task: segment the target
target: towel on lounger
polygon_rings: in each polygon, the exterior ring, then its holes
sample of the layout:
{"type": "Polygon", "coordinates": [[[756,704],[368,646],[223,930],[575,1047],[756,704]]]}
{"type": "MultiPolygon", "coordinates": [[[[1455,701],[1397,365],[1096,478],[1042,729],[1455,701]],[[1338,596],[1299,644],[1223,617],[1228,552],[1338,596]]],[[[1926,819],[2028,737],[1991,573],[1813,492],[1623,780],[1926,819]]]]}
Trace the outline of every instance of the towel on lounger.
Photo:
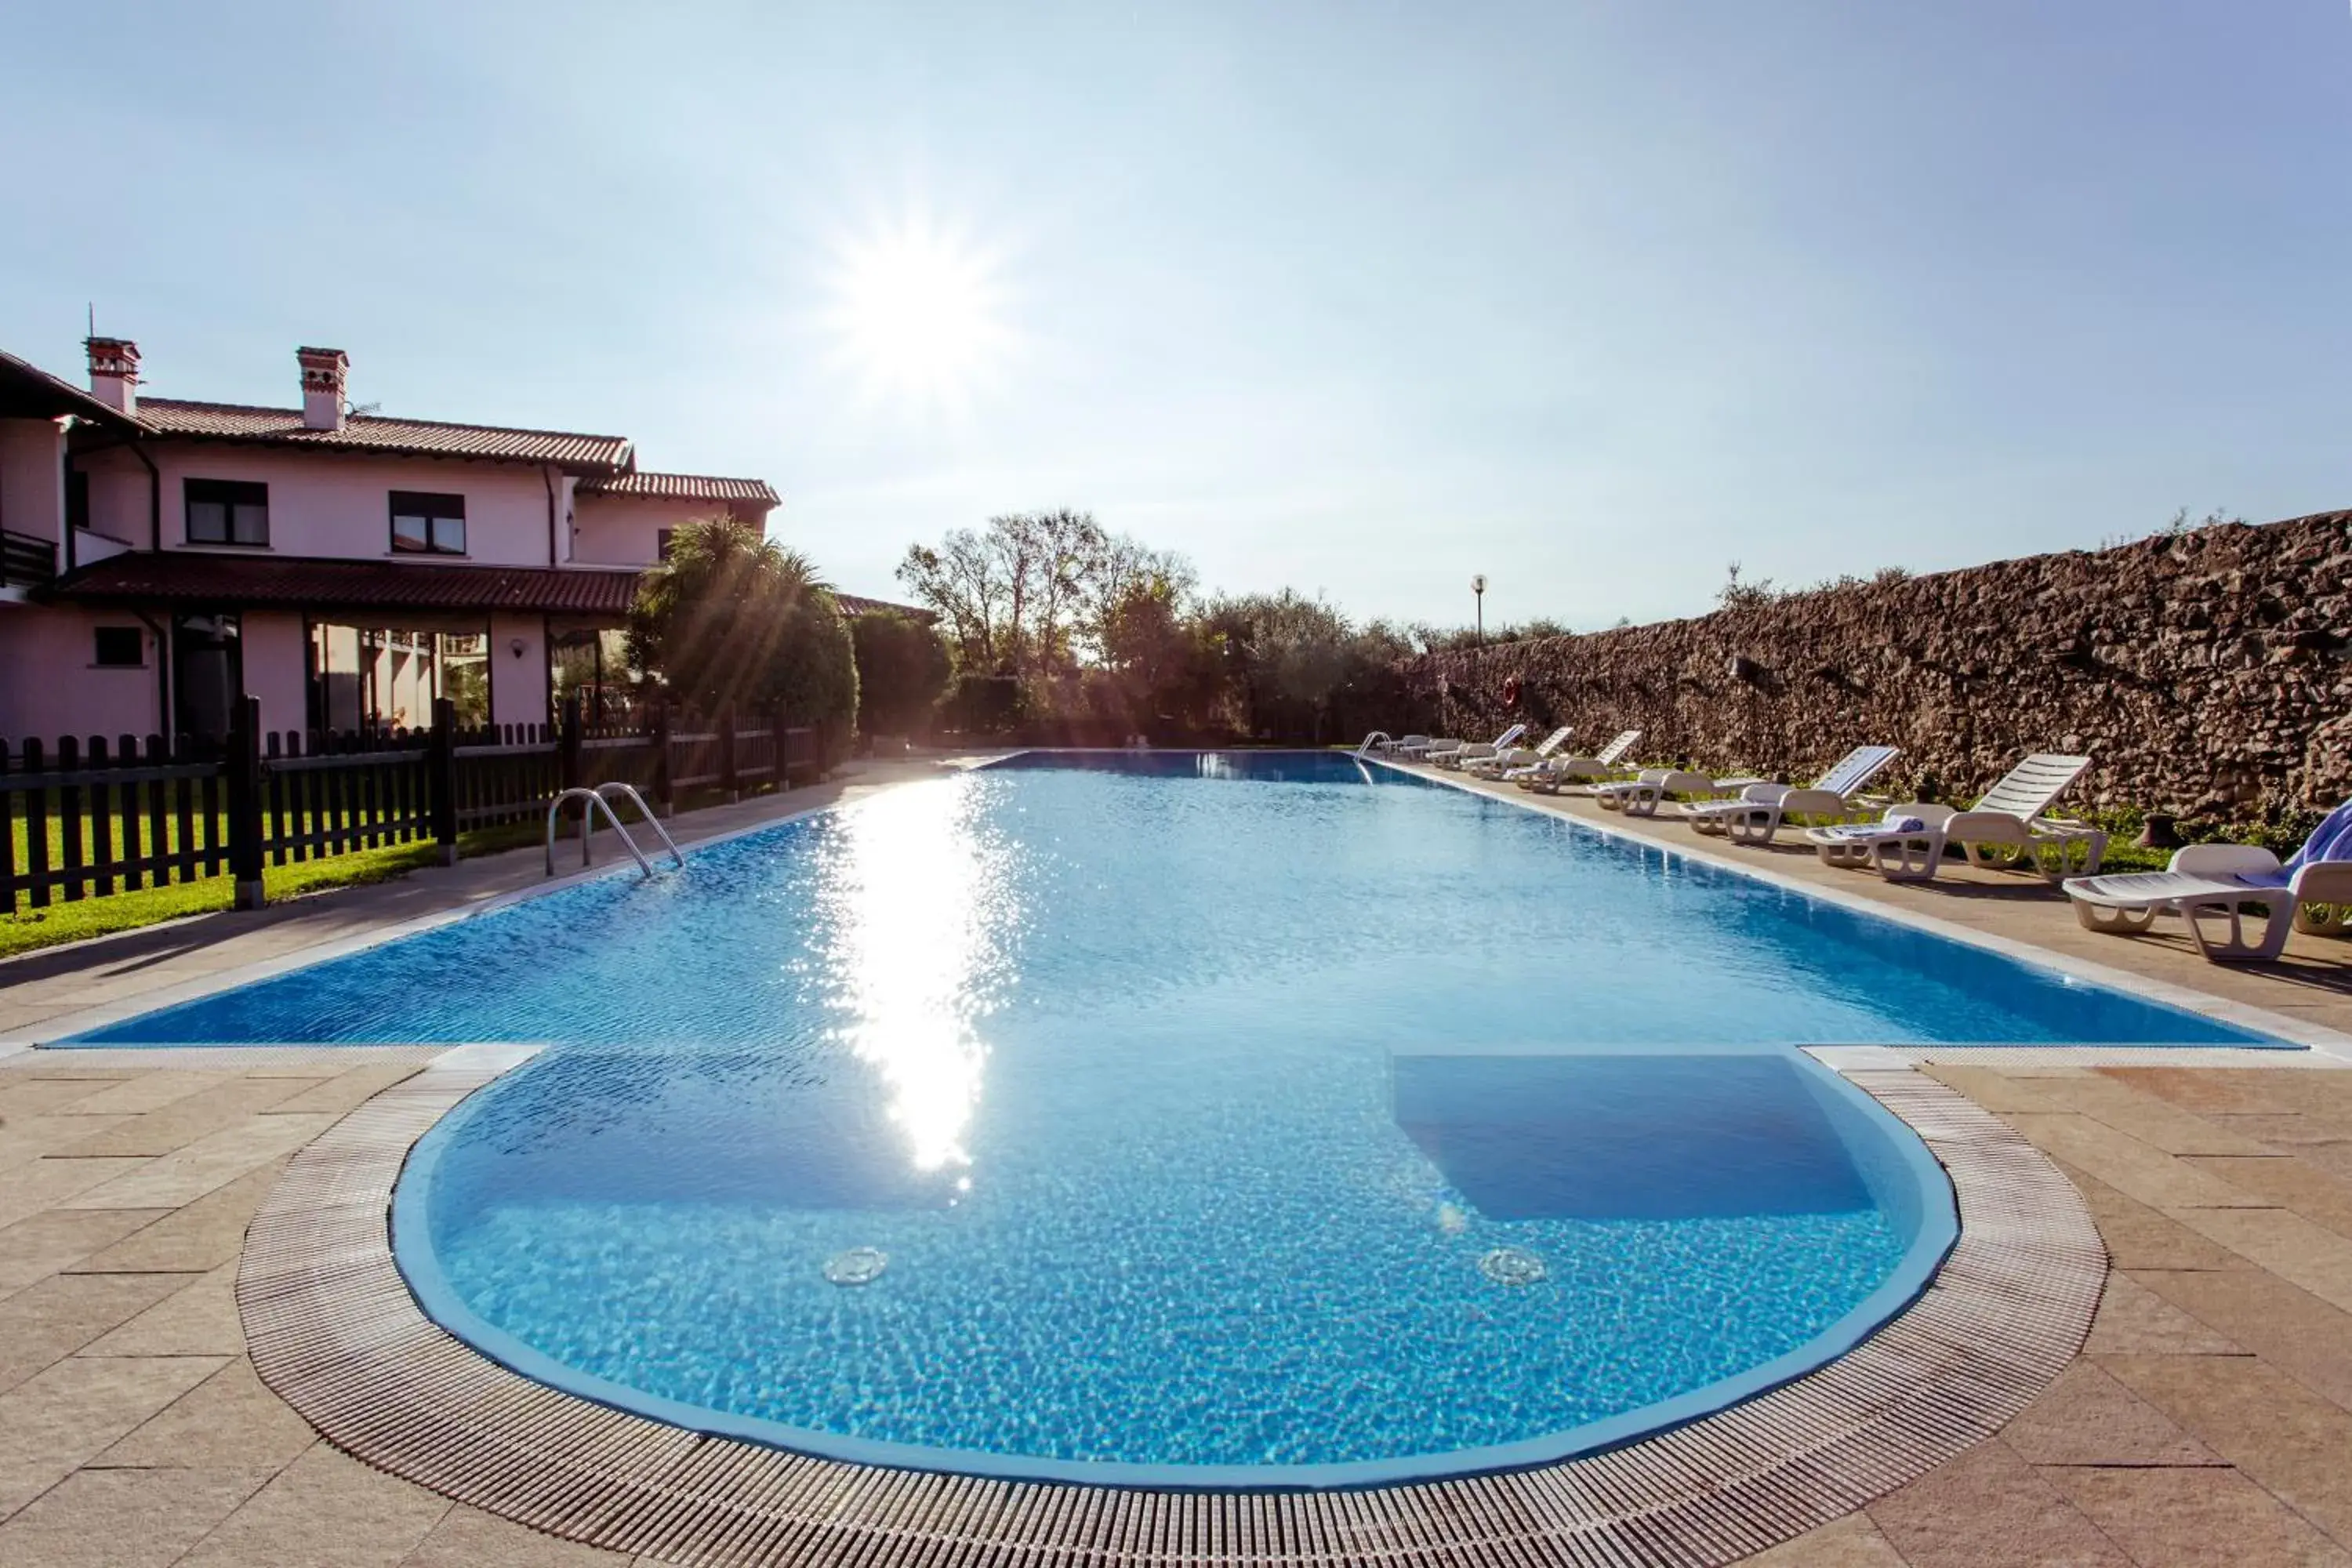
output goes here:
{"type": "Polygon", "coordinates": [[[1897,816],[1891,812],[1879,822],[1830,826],[1816,831],[1824,835],[1854,839],[1867,839],[1884,835],[1921,833],[1927,829],[1924,820],[1916,816],[1897,816]]]}

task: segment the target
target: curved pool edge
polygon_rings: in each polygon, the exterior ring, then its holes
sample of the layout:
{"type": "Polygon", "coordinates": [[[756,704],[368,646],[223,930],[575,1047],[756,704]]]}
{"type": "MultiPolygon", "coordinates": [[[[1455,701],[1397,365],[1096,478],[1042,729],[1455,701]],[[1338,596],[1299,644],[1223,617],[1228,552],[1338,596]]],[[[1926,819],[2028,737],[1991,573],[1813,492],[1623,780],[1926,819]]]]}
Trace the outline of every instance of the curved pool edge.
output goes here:
{"type": "Polygon", "coordinates": [[[852,1436],[686,1403],[588,1373],[548,1354],[478,1314],[449,1280],[431,1244],[428,1205],[443,1152],[488,1102],[491,1084],[468,1095],[411,1145],[393,1188],[390,1213],[391,1248],[395,1266],[428,1321],[488,1360],[523,1377],[593,1404],[688,1430],[860,1466],[1024,1481],[1160,1490],[1281,1491],[1400,1486],[1536,1468],[1624,1447],[1685,1426],[1780,1387],[1853,1351],[1927,1290],[1959,1237],[1958,1214],[1948,1174],[1920,1137],[1883,1105],[1801,1049],[1779,1047],[1708,1047],[1703,1055],[1732,1050],[1786,1056],[1820,1096],[1851,1152],[1853,1131],[1881,1140],[1909,1186],[1896,1200],[1916,1212],[1909,1240],[1889,1276],[1822,1331],[1780,1356],[1682,1394],[1579,1426],[1510,1443],[1387,1459],[1286,1465],[1167,1465],[1126,1461],[1084,1461],[939,1447],[852,1436]]]}
{"type": "Polygon", "coordinates": [[[1727,1563],[1843,1515],[1990,1436],[2055,1380],[2081,1349],[2106,1276],[2106,1256],[2082,1197],[2060,1173],[2003,1122],[1942,1084],[1909,1069],[1853,1073],[1848,1081],[1916,1131],[1950,1175],[1963,1225],[1945,1266],[1915,1300],[1844,1355],[1735,1405],[1597,1455],[1470,1478],[1321,1490],[1164,1490],[1081,1483],[1045,1485],[937,1471],[878,1468],[686,1430],[541,1385],[480,1354],[426,1319],[392,1258],[387,1223],[394,1185],[414,1143],[502,1068],[436,1065],[373,1099],[296,1155],[257,1214],[239,1269],[237,1297],[257,1373],[331,1440],[368,1463],[505,1518],[612,1551],[726,1555],[730,1562],[877,1550],[894,1563],[970,1562],[974,1555],[1076,1551],[1108,1563],[1204,1559],[1269,1563],[1360,1562],[1366,1553],[1410,1553],[1423,1561],[1486,1561],[1497,1543],[1571,1541],[1601,1559],[1651,1560],[1666,1540],[1681,1561],[1727,1563]]]}

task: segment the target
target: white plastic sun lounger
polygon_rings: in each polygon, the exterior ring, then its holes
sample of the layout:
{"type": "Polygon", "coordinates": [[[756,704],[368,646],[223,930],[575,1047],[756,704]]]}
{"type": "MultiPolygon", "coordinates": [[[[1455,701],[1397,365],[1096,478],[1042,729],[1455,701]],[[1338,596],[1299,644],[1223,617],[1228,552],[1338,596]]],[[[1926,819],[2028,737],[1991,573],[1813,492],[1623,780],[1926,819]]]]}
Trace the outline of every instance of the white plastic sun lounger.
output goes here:
{"type": "Polygon", "coordinates": [[[2352,801],[2332,812],[2284,866],[2271,851],[2255,846],[2213,843],[2189,846],[2174,853],[2165,872],[2077,878],[2063,884],[2081,924],[2088,930],[2120,935],[2145,934],[2159,914],[2179,914],[2200,954],[2211,963],[2270,961],[2280,957],[2291,929],[2315,929],[2305,914],[2305,904],[2352,905],[2352,801]],[[2261,941],[2248,938],[2246,910],[2259,909],[2264,921],[2261,941]]]}
{"type": "Polygon", "coordinates": [[[1510,771],[1504,775],[1526,790],[1555,795],[1572,782],[1606,780],[1618,771],[1623,758],[1641,739],[1641,730],[1628,730],[1621,732],[1593,756],[1554,757],[1542,763],[1528,768],[1510,771]]]}
{"type": "Polygon", "coordinates": [[[1762,781],[1748,774],[1720,780],[1706,774],[1678,769],[1645,769],[1633,781],[1599,784],[1591,794],[1602,809],[1621,812],[1630,816],[1652,816],[1669,795],[1704,801],[1723,799],[1762,781]]]}
{"type": "Polygon", "coordinates": [[[1467,762],[1491,755],[1513,744],[1527,733],[1526,723],[1514,723],[1490,743],[1457,743],[1450,749],[1442,751],[1433,747],[1423,759],[1441,767],[1458,768],[1467,762]]]}
{"type": "Polygon", "coordinates": [[[1968,810],[1918,802],[1891,805],[1877,824],[1812,827],[1805,833],[1825,865],[1875,869],[1889,881],[1933,880],[1948,843],[1962,844],[1972,864],[1990,868],[2015,868],[2029,860],[2050,881],[2095,873],[2105,852],[2106,834],[2087,825],[2052,819],[2042,815],[2088,766],[2088,756],[2040,752],[2025,758],[1968,810]]]}
{"type": "Polygon", "coordinates": [[[1895,746],[1858,746],[1809,788],[1776,784],[1749,784],[1735,801],[1689,805],[1683,816],[1697,833],[1726,837],[1733,843],[1755,846],[1769,845],[1781,823],[1788,817],[1812,816],[1842,820],[1852,818],[1855,810],[1853,798],[1899,753],[1895,746]]]}
{"type": "Polygon", "coordinates": [[[1537,764],[1549,758],[1566,742],[1571,732],[1570,726],[1560,726],[1533,748],[1508,748],[1486,758],[1482,758],[1465,763],[1465,770],[1486,777],[1504,777],[1510,770],[1537,764]]]}

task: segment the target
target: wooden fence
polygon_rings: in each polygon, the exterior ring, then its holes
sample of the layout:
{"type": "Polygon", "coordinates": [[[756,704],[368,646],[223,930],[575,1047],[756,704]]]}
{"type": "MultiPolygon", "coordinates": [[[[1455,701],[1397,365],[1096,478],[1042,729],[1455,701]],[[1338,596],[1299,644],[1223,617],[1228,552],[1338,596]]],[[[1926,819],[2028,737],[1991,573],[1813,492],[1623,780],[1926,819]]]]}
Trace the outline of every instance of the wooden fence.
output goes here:
{"type": "Polygon", "coordinates": [[[235,877],[239,907],[257,907],[265,868],[428,840],[438,842],[445,863],[454,862],[460,835],[482,828],[541,820],[562,789],[619,781],[633,784],[665,816],[690,793],[740,795],[814,778],[822,767],[815,730],[784,724],[780,714],[746,728],[724,712],[714,721],[676,725],[657,711],[644,727],[589,726],[571,705],[559,724],[459,729],[445,700],[430,731],[355,734],[260,731],[257,700],[246,698],[239,728],[223,740],[97,737],[0,747],[0,912],[226,876],[235,877]]]}

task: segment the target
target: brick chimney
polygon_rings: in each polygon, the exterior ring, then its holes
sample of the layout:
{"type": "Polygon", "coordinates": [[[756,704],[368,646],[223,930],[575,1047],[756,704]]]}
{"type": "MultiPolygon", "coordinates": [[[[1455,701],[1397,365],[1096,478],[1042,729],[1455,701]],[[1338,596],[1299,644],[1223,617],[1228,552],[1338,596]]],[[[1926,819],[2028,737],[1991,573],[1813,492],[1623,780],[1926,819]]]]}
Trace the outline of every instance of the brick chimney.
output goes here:
{"type": "Polygon", "coordinates": [[[95,398],[128,416],[136,416],[140,353],[136,344],[131,341],[92,336],[86,340],[89,389],[95,398]]]}
{"type": "Polygon", "coordinates": [[[344,396],[349,361],[342,350],[330,348],[301,347],[297,350],[300,368],[303,400],[303,424],[310,430],[341,430],[344,426],[344,396]]]}

